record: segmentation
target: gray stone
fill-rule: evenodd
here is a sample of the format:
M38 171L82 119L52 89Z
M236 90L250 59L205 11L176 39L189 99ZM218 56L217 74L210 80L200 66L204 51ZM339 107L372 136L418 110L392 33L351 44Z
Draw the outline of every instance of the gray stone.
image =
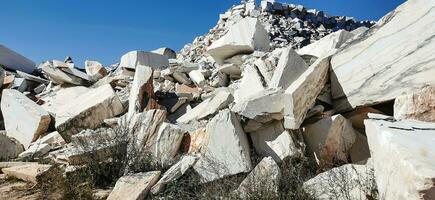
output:
M240 83L234 93L235 103L241 102L240 103L245 101L250 98L249 97L254 95L259 92L265 89L262 76L256 66L252 65L248 65L243 71L243 78L242 78Z
M0 155L0 160L9 160L18 157L18 155L24 151L24 148L22 144L21 144L13 138L8 137L4 131L0 132L0 150L1 148Z
M290 47L284 49L282 53L269 85L270 88L279 88L286 89L296 80L308 69L308 66L302 58Z
M14 51L2 45L0 45L0 65L4 67L8 68L12 70L19 70L24 72L31 73L35 70L35 63Z
M168 67L169 67L169 62L167 57L156 53L153 53L141 51L131 51L121 57L121 61L119 65L121 67L127 68L134 69L137 67L135 66L141 65L150 67L154 69L164 69Z
M169 58L167 59L176 59L177 55L175 51L169 48L166 47L160 48L153 51L151 52L166 56L167 57Z
M170 123L163 122L160 126L155 136L150 136L150 138L154 138L149 142L150 150L153 156L157 159L158 163L162 164L163 166L167 166L171 165L175 161L175 157L179 151L183 137L186 132L178 126Z

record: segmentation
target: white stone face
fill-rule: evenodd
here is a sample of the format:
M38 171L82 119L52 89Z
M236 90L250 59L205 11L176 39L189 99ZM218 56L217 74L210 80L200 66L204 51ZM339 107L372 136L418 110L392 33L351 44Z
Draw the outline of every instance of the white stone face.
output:
M308 66L302 58L290 47L288 47L282 51L282 53L277 66L273 74L269 87L272 88L279 88L286 89L303 73L308 69Z
M325 57L327 58L319 59L313 64L296 80L295 80L285 92L284 99L284 124L285 128L290 129L298 129L302 123L308 111L312 106L314 104L317 97L320 93L326 82L328 78L327 74L328 74L330 63L329 64L330 57Z
M213 57L216 62L223 64L224 60L238 54L246 54L254 52L255 50L264 51L269 51L270 45L269 37L263 26L258 20L257 18L252 18L248 17L242 19L235 24L231 26L228 32L222 37L218 40L213 42L212 45L207 48L207 52Z
M97 81L107 75L107 71L102 64L96 61L92 61L86 60L85 63L85 70L88 76L90 76L91 80L93 81Z
M119 199L128 200L138 200L145 199L152 186L157 182L160 176L161 172L159 171L154 171L152 172L140 173L121 177L116 183L112 191L106 200L121 200Z
M335 159L340 160L346 162L349 154L349 151L355 142L356 140L356 134L354 130L350 121L346 119L341 115L336 115L331 117L325 118L314 123L306 126L303 133L304 140L308 148L308 154L318 159L318 163L327 165L332 164Z
M2 45L0 45L0 65L13 70L19 70L24 72L31 73L35 70L35 63L32 61L6 47Z
M195 165L194 168L196 172L200 175L202 182L209 182L228 176L250 171L252 167L250 156L249 144L248 139L241 126L239 120L236 115L228 110L224 110L215 116L207 125L208 143L205 148L204 152L205 152Z
M9 167L7 168L3 168L2 171L5 174L11 177L14 177L18 179L30 182L36 184L38 183L38 177L40 177L44 175L51 167L51 165L47 165L35 163L31 163L31 164L22 165Z
M104 119L111 118L122 113L124 109L121 102L111 86L107 84L91 90L77 97L76 100L59 108L55 118L56 122L56 129L68 143L70 140L70 136L78 133L82 130L95 128L101 124Z
M402 94L411 92L426 85L435 85L435 54L433 53L435 48L435 41L432 36L435 31L435 13L433 10L435 2L431 0L411 0L406 2L380 20L377 25L371 28L368 33L352 42L334 55L331 61L332 72L331 77L333 98L337 101L335 108L339 111L349 110L355 107L374 104L391 100Z
M285 159L296 155L300 152L297 149L289 132L285 130L283 126L282 121L276 121L264 126L264 127L260 130L249 133L252 140L253 145L257 153L263 156L268 156L272 157L275 161L279 163Z
M241 103L245 101L251 96L265 89L265 87L263 84L261 75L258 73L260 73L256 67L252 65L249 65L244 69L243 73L243 77L237 89L234 94L235 102L239 102Z
M154 69L164 69L170 66L169 65L168 57L155 53L146 52L142 51L131 51L121 57L120 67L135 69L137 65L141 65L150 67Z
M203 75L200 70L194 70L190 72L189 71L189 76L192 81L197 85L201 87L202 86L204 85L206 81L204 76Z
M434 147L435 141L435 123L431 123L412 121L400 121L396 122L374 119L365 120L367 137L373 161L378 189L382 199L431 199L435 191L435 156L435 151ZM374 118L370 114L369 118Z
M222 90L223 91L218 91L215 96L207 99L195 107L179 118L178 117L177 122L182 123L187 123L193 120L199 120L204 118L217 112L221 109L225 108L230 103L233 101L233 97L230 92Z
M85 80L72 74L67 73L63 71L60 67L54 67L52 66L48 63L47 63L42 66L42 70L47 77L54 82L61 85L63 84L82 85L86 85Z
M160 126L155 138L153 141L153 144L150 144L152 153L155 158L164 166L170 166L174 161L180 147L185 131L178 126L170 123L163 122Z
M164 48L160 48L153 51L151 52L166 56L169 58L167 59L176 59L177 56L175 51L169 48L163 47Z
M31 142L34 141L47 131L51 120L49 113L42 108L23 94L16 90L4 89L2 94L1 107L7 136L14 138L24 145L25 148L28 148Z
M86 87L80 86L75 86L77 87L60 88L57 90L53 92L43 96L41 98L44 102L45 103L40 106L43 108L47 111L54 117L55 117L61 108L66 105L69 104L72 99L76 99L79 96L91 90Z
M298 54L303 55L311 55L320 58L327 56L334 53L347 41L354 37L354 34L344 30L341 30L336 32L332 33L313 43L304 47L297 51Z
M394 117L397 119L410 119L429 122L435 122L435 87L426 87L419 90L416 90L412 93L405 94L400 96L395 99L394 108Z
M128 118L130 118L135 114L143 111L144 107L145 107L144 102L147 97L149 99L151 94L145 94L148 92L153 92L152 89L153 85L152 81L153 71L151 67L144 66L140 65L139 65L137 66L136 67L135 74L132 86L130 92L129 101L128 114Z

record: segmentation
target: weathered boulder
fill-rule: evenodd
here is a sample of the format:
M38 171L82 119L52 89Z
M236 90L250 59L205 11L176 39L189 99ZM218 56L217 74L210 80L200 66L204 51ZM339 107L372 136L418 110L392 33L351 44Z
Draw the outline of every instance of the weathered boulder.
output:
M153 51L151 52L166 56L167 57L169 58L167 59L176 59L177 55L175 51L169 48L166 47L160 48Z
M184 175L184 173L194 165L197 159L196 157L192 156L184 156L184 157L180 159L180 161L175 164L164 173L160 179L151 189L151 193L153 194L157 194L163 190L166 184L167 184L179 178Z
M160 126L154 137L150 137L154 140L149 141L151 148L152 155L158 160L158 162L165 166L167 166L173 163L178 152L180 148L183 137L186 132L178 126L170 123L163 122Z
M40 178L44 176L49 171L52 166L50 165L46 165L34 163L30 163L30 164L14 166L6 168L3 168L2 171L3 173L10 177L13 177L36 184L40 182Z
M100 125L103 121L105 119L113 117L122 113L124 109L120 100L110 85L105 85L92 89L85 93L77 97L76 101L61 107L55 117L57 131L61 134L65 141L70 142L71 135L77 134L82 130L89 129L93 129Z
M249 199L250 194L263 194L276 195L278 198L278 188L281 175L280 169L276 162L270 157L265 157L256 166L241 183L236 191L241 198L245 199Z
M15 158L22 152L24 151L24 148L22 144L21 144L13 138L8 137L6 134L7 133L3 131L1 132L0 133L0 160L7 160Z
M168 57L155 53L140 51L130 51L121 57L121 60L119 66L122 67L126 68L135 69L137 65L141 65L150 67L154 69L164 69L170 66L169 65Z
M199 120L204 118L215 113L224 108L233 101L233 97L231 93L228 91L224 90L220 90L216 92L215 96L208 98L198 105L179 118L177 120L178 123L187 123L193 120Z
M286 89L284 97L284 124L285 128L290 129L298 129L302 123L308 111L312 106L315 102L317 97L320 93L326 82L328 78L328 73L330 65L330 57L325 57L327 58L319 59L313 64L296 80Z
M88 76L90 76L91 80L93 81L97 81L107 75L108 72L107 71L102 64L96 61L92 61L86 60L85 63L85 70Z
M434 147L435 139L435 124L415 121L402 121L394 122L390 120L378 119L385 117L369 115L370 119L365 120L367 138L372 156L378 189L382 199L433 199L435 192L435 163L434 159L435 153Z
M10 69L13 70L19 70L24 72L31 73L35 70L35 63L14 51L2 45L0 45L0 65Z
M333 54L347 41L355 36L355 35L349 32L344 30L342 30L332 33L313 43L304 47L297 51L298 54L303 55L310 55L315 56L319 58L321 58L328 55Z
M394 108L394 117L397 119L410 119L423 121L430 122L435 122L435 86L433 87L426 87L416 91L412 93L410 93L400 96L395 99Z
M435 5L435 2L430 0L412 0L406 2L385 16L373 27L359 38L353 41L334 55L331 61L332 75L331 73L332 93L335 103L334 107L338 112L349 110L356 107L371 105L387 101L392 100L404 93L410 93L417 89L427 85L435 85L435 54L432 53L435 48L435 41L433 38L435 18L435 14L432 10ZM357 80L354 75L358 75Z
M138 200L145 199L152 186L157 182L160 176L161 172L159 171L152 171L154 172L141 173L124 176L119 179L116 183L112 191L106 200Z
M298 149L297 149L289 132L286 129L285 131L283 126L282 121L275 121L271 123L264 126L259 130L249 133L254 147L256 152L260 155L267 157L269 156L273 158L277 163L281 163L284 159L298 155L299 153Z
M4 89L2 94L1 107L7 136L14 138L24 145L25 149L29 147L30 143L36 140L43 134L47 131L51 120L49 113L42 108L23 94L16 90Z
M334 115L334 116L323 119L313 124L308 125L304 127L303 135L305 143L307 146L308 154L316 158L318 163L319 164L328 166L332 165L334 161L341 161L346 162L349 154L349 151L355 142L356 140L356 134L354 130L350 121L345 118L341 115Z
M290 47L284 49L282 53L277 66L273 74L269 87L272 88L281 88L285 90L307 70L308 66L302 58Z
M48 93L45 95L41 96L41 99L43 103L41 106L43 108L47 111L54 117L56 117L57 113L59 113L61 108L66 105L69 104L71 99L75 99L79 96L91 90L86 87L82 86L74 86L76 87L59 88L50 93Z
M228 176L250 171L252 168L250 157L250 152L248 139L241 126L239 120L236 115L228 110L223 110L212 119L207 125L208 142L203 152L205 152L195 165L194 168L201 178L201 182L209 182Z
M264 51L269 51L270 45L269 37L264 27L261 23L257 18L252 18L248 17L242 19L235 24L231 26L228 32L222 37L218 40L213 42L207 49L207 51L214 59L218 63L223 64L224 60L238 54L248 54L254 52L255 50Z
M135 74L132 86L131 86L129 99L128 114L128 118L131 118L134 114L139 113L143 111L145 107L144 103L154 96L153 85L153 69L150 67L140 65L136 65Z

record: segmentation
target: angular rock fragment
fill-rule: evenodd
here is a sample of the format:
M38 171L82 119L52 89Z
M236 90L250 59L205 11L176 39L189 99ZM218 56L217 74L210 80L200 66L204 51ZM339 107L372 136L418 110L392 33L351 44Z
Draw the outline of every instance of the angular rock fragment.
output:
M66 73L66 72L62 70L62 68L53 66L53 65L48 62L46 62L41 66L42 70L49 79L58 84L62 85L66 84L79 85L85 85L88 83L83 78L73 75L75 74ZM66 67L63 69L65 69L70 68Z
M0 133L0 160L9 160L17 157L20 153L24 151L24 148L22 144L21 144L13 138L8 137L4 131L3 131L1 132Z
M432 199L435 191L435 163L433 159L435 155L434 147L435 139L435 124L415 121L404 121L392 122L391 120L373 119L380 117L369 115L371 119L365 120L366 130L367 137L373 161L377 184L379 193L383 199Z
M24 72L31 73L35 70L35 63L14 51L2 45L0 45L0 65L10 69L13 70L19 70Z
M200 120L210 115L211 115L224 108L230 103L233 101L233 97L230 92L225 90L221 90L216 93L214 97L209 98L205 100L200 104L195 107L179 118L177 120L178 123L187 123L193 120Z
M358 108L351 112L343 114L344 117L351 121L354 128L362 132L366 132L364 131L365 129L364 120L367 119L368 119L368 113L372 113L383 114L382 112L378 110L371 107L360 107L362 108Z
M151 52L166 56L169 58L167 59L176 59L176 55L177 56L175 51L169 48L166 47L160 48L153 51Z
M187 85L191 85L192 83L192 82L187 76L187 75L181 72L177 71L175 71L172 75L176 81L177 81L182 84Z
M132 51L127 53L121 57L121 61L119 65L121 67L127 68L134 69L139 65L146 66L150 67L154 69L164 69L168 67L169 67L169 62L167 57L156 53L153 53L141 51Z
M344 30L341 30L336 32L332 33L313 43L304 47L297 51L298 54L303 55L310 55L315 56L319 58L333 54L347 41L354 37L354 34Z
M332 165L334 161L341 161L346 162L349 154L349 151L355 142L356 140L356 134L352 126L351 122L346 119L341 115L336 115L331 117L323 119L313 124L308 125L304 127L303 137L306 144L308 148L308 154L315 157L320 165L324 166L328 166Z
M262 76L256 66L252 65L248 65L244 70L243 73L243 77L237 89L234 93L235 102L243 102L249 98L251 96L265 89L265 87Z
M285 90L307 70L308 66L302 58L290 47L284 49L282 53L277 66L273 74L269 87L272 88L281 88Z
M78 133L82 130L89 129L93 129L97 127L102 123L104 119L110 118L121 114L124 110L121 102L116 94L110 85L104 85L91 90L77 97L77 101L75 101L70 104L65 105L61 107L56 115L56 129L61 134L65 141L69 142L71 136Z
M255 50L264 51L269 51L269 38L267 33L260 21L256 18L247 17L241 20L232 26L226 34L218 40L213 42L207 49L207 51L214 59L218 63L222 64L224 60L238 54L248 54L254 52Z
M52 165L46 165L34 163L29 163L31 164L15 166L7 168L3 168L2 171L5 174L10 177L13 177L36 184L40 182L40 178L44 176L50 170L51 166Z
M36 140L43 134L47 131L51 120L49 113L42 108L23 94L16 90L5 89L2 94L1 107L2 112L4 120L5 127L7 135L14 138L24 145L25 149L29 147L30 143Z
M400 96L395 99L394 108L394 117L397 119L410 119L429 122L435 122L435 87L425 87L420 90L404 95Z
M157 194L163 190L166 184L167 184L179 178L189 169L194 165L197 159L196 157L192 156L184 156L180 161L175 164L164 173L160 179L151 189L151 193L153 194Z
M328 72L330 64L330 57L325 57L327 58L319 59L313 64L296 80L295 80L285 92L284 103L284 124L285 128L290 129L298 129L302 123L306 116L307 112L315 102L316 98L320 93L326 82L328 77Z
M241 198L245 199L249 199L250 195L254 194L277 195L274 197L278 198L278 188L281 175L280 169L276 162L270 157L265 157L256 166L241 183L236 191Z
M31 145L27 150L21 153L18 157L20 159L36 158L40 158L45 155L51 150L51 146L48 144L41 143L43 144L34 143L36 144Z
M43 108L47 111L54 117L56 117L57 113L59 113L61 108L64 106L68 105L72 99L76 99L81 95L88 92L89 90L91 90L86 87L82 86L74 86L76 87L59 88L50 93L41 96L41 99L44 103L40 106Z
M194 70L190 72L189 71L189 76L192 81L197 85L199 86L203 86L204 85L206 80L205 79L205 78L201 72L200 70Z
M373 105L394 99L404 93L410 93L417 89L429 85L435 85L435 79L433 78L435 73L435 54L432 53L435 47L435 40L433 40L433 34L435 31L435 21L433 9L435 2L426 0L421 1L414 0L406 2L385 16L368 32L348 45L334 56L331 61L332 75L331 73L332 95L335 100L335 109L340 112L350 110L356 107ZM359 76L355 79L355 75Z
M116 183L112 191L106 200L121 200L119 199L128 200L138 200L145 199L152 186L157 182L160 176L161 172L159 171L150 172L134 174L121 177Z
M249 144L248 139L244 132L236 115L228 110L223 110L212 119L207 125L208 142L203 152L205 152L195 165L194 168L201 178L201 182L209 182L228 176L250 171L252 167L250 156Z
M85 69L88 76L90 76L91 80L93 81L97 81L107 75L108 72L107 71L102 64L96 61L92 61L86 60L85 63Z
M152 154L158 161L160 163L165 166L172 164L177 153L180 147L185 131L178 126L170 123L163 122L160 126L156 134L155 138L151 141L149 141L151 147L150 150Z
M148 101L154 97L153 85L152 78L153 72L152 68L147 66L137 65L135 70L135 74L132 86L130 90L129 102L128 113L128 119L132 117L134 114L142 112L146 106L144 104L146 99Z

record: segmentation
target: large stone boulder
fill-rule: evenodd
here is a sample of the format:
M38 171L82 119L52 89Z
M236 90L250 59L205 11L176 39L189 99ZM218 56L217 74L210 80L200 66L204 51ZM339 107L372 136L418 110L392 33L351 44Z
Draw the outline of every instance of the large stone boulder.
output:
M239 120L236 115L228 110L223 110L218 114L207 124L208 142L203 152L205 152L195 165L194 168L201 178L201 182L209 182L228 176L246 172L249 172L252 168L250 157L249 141L240 124Z
M332 72L331 76L332 86L332 94L335 101L335 109L339 112L366 105L370 105L392 100L404 93L409 93L426 85L435 85L435 54L431 53L435 50L435 40L433 40L433 34L435 31L435 13L433 9L435 2L431 0L409 0L404 3L381 19L377 24L359 38L344 47L332 58L331 62Z
M232 57L239 54L248 54L254 52L255 50L264 51L269 51L270 45L269 47L270 42L268 34L263 26L260 21L256 18L247 17L247 18L242 19L235 24L231 26L227 33L222 37L216 41L215 41L207 48L207 52L213 57L216 62L222 64L225 59Z
M56 123L55 125L57 130L68 143L70 140L71 136L78 133L83 130L97 128L102 123L104 119L111 118L122 113L124 109L118 96L109 84L107 84L91 90L77 97L76 100L59 108L55 118Z
M175 51L171 49L166 47L162 47L162 48L157 49L151 52L166 56L169 58L167 59L176 59L177 54L176 53Z
M35 63L14 51L2 45L0 45L0 66L4 66L6 68L13 70L19 70L24 72L31 73L35 70Z
M166 56L155 53L140 51L131 51L122 56L121 59L119 66L122 67L127 68L134 69L139 65L146 66L150 67L154 69L164 69L170 66L169 65L168 57Z
M146 105L144 105L146 99L148 102L154 96L153 85L152 76L153 78L153 69L150 67L138 65L136 67L134 79L130 91L128 111L128 118L131 118L134 114L139 113L143 111Z
M394 108L394 117L397 119L410 119L423 121L430 122L435 122L435 86L433 87L427 87L417 90L412 93L405 94L400 96L395 99Z
M272 88L281 88L285 90L303 73L308 69L308 66L304 60L290 47L284 49L282 53L277 66L273 74L269 87Z
M157 182L160 176L161 172L159 171L150 172L134 174L121 177L116 183L112 191L106 200L140 200L145 199L152 186Z
M378 189L382 199L433 199L435 192L435 162L433 158L435 157L435 151L434 147L435 141L435 124L431 123L412 121L393 121L383 116L379 116L369 115L370 119L365 120L367 138L373 161Z
M43 108L47 111L54 117L60 112L59 109L60 109L68 104L69 104L71 99L75 99L79 96L91 90L86 87L82 86L74 86L76 87L72 87L53 89L53 91L42 96L41 95L41 99L43 103L41 106Z
M36 140L43 134L47 131L51 120L49 113L42 108L23 94L16 90L4 89L2 94L1 107L7 136L14 138L24 145L25 149L29 147L30 143Z

